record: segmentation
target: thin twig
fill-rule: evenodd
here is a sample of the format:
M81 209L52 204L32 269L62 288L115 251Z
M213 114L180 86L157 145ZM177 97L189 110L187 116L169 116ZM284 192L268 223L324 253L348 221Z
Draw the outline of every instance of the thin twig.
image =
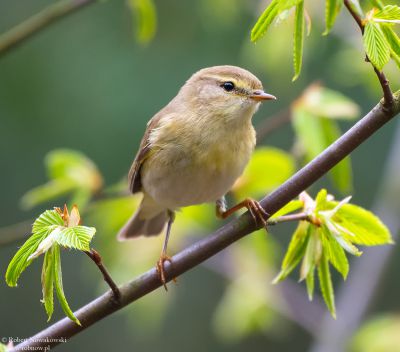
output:
M268 214L273 214L311 185L325 174L333 167L396 115L400 112L400 91L395 94L394 108L390 111L386 110L380 103L335 142L272 193L262 199L260 203ZM159 276L155 267L135 279L119 287L121 295L120 305L112 304L113 294L109 291L78 310L74 315L80 320L82 327L67 318L63 319L52 325L18 345L10 351L22 351L50 345L50 347L57 345L60 337L70 338L109 315L144 296L162 286ZM228 223L213 233L203 238L196 243L183 250L172 258L172 263L167 263L165 268L166 278L169 281L191 269L223 250L231 244L259 228L252 220L250 214L247 212L238 218Z
M3 34L0 37L0 55L3 55L11 49L15 47L57 20L63 18L72 13L88 5L99 2L95 0L62 0L49 6Z
M362 33L363 35L364 33L364 25L362 20L356 12L351 4L349 0L344 0L344 3L347 9L351 15L358 25Z
M384 97L384 101L383 105L387 108L391 108L394 102L394 100L392 92L388 80L382 71L379 71L374 65L374 70L379 80L383 91Z
M275 225L279 223L287 222L292 221L310 221L310 217L307 213L301 212L303 213L299 213L281 216L267 221L267 225Z
M100 255L96 250L92 249L89 250L91 251L85 251L85 253L89 256L99 269L101 272L105 281L109 286L113 293L115 301L118 305L120 304L121 294L118 287L115 283L105 267L104 266L102 262L102 259Z
M388 110L392 109L394 102L393 94L390 87L389 82L384 73L375 67L366 54L366 61L371 63L378 78L383 92L384 99L383 106ZM358 25L363 36L365 26L363 21L353 8L349 0L344 0L345 6L351 15Z

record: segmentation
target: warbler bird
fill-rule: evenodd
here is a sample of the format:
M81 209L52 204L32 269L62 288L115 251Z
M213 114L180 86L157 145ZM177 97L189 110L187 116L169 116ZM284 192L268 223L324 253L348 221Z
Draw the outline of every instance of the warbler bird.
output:
M167 223L166 235L160 258L156 266L162 283L166 289L164 263L171 260L167 255L167 245L176 210L182 207L211 202L216 202L216 215L223 219L242 207L247 207L254 219L265 224L266 213L256 201L247 199L230 209L226 209L225 195L243 171L250 158L256 143L256 135L251 121L261 102L276 99L273 95L265 93L259 79L247 70L238 67L225 65L201 69L190 77L172 100L149 121L138 151L129 172L129 184L131 193L142 192L143 198L138 209L119 232L118 239L122 241L143 235L148 236L158 235Z

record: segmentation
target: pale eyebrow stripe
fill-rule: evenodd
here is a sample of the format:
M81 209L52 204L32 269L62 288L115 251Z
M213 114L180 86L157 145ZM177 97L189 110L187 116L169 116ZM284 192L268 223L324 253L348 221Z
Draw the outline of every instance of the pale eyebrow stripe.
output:
M221 75L210 75L212 74L208 75L202 76L202 79L216 80L222 82L231 81L235 84L236 90L240 92L245 94L248 93L248 89L247 89L240 84L238 84L238 79L231 76Z
M230 76L220 75L207 75L200 77L203 79L208 79L222 81L234 81L232 82L237 83L237 79Z

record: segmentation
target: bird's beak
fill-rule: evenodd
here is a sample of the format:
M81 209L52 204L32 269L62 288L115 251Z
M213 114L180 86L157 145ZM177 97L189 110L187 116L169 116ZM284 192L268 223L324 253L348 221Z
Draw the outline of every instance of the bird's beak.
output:
M252 99L256 101L274 100L278 99L274 96L270 94L266 93L262 90L255 90L248 96Z

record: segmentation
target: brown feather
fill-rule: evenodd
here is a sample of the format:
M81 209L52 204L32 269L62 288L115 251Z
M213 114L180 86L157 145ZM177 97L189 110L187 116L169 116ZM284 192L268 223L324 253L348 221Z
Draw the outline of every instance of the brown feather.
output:
M141 176L140 172L141 168L151 149L151 145L149 141L149 137L152 130L157 127L158 123L160 119L163 115L161 113L164 109L158 113L148 122L146 130L143 137L138 151L133 162L128 175L128 178L131 192L134 193L142 191Z

